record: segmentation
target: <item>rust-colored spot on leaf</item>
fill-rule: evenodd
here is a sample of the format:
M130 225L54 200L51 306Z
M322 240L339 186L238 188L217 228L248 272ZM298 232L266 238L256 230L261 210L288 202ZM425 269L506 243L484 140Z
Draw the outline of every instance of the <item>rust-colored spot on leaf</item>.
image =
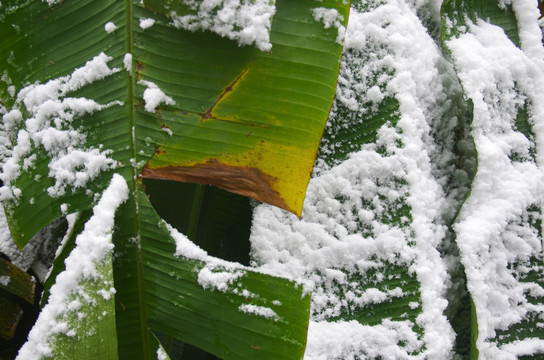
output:
M155 145L155 149L154 153L157 155L160 155L166 153L163 149L162 151L161 148L159 146Z
M253 349L259 350L262 350L260 347L256 346L251 345L249 346Z
M134 63L135 77L136 81L140 80L141 74L145 68L144 64L143 63L139 61L135 61Z
M123 311L126 311L125 307L121 301L117 300L117 301L120 305L122 307Z
M142 175L145 178L149 178L214 185L228 191L242 195L283 208L289 211L293 211L285 202L273 186L278 179L264 173L257 168L228 165L213 159L205 163L192 166L169 166L157 168L151 168L147 165L143 168Z
M214 118L213 112L216 107L222 100L227 94L231 92L239 81L245 76L248 71L247 67L228 85L218 97L214 104L205 112L197 114L201 117L201 122L203 122L212 118Z

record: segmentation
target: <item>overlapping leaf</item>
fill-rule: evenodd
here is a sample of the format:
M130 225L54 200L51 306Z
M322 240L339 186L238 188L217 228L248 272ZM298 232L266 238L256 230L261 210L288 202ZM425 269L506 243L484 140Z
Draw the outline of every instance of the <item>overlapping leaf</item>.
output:
M538 152L541 136L534 131L541 119L540 95L542 91L541 81L544 68L540 36L530 37L539 12L534 4L521 1L504 4L491 1L446 1L442 8L443 38L451 54L473 116L472 131L478 156L478 171L473 182L471 195L467 200L455 224L461 256L467 277L467 286L472 298L472 322L473 340L470 356L488 358L516 358L520 356L541 356L544 336L538 324L544 312L542 271L541 182L542 177L541 158Z

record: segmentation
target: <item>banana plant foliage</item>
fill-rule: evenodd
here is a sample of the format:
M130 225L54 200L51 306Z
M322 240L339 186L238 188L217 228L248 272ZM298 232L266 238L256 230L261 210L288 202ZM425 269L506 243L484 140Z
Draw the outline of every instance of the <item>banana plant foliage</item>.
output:
M253 271L240 265L211 258L158 217L142 186L142 177L210 184L284 208L299 215L317 149L334 95L342 47L340 42L350 4L334 0L280 0L266 4L275 8L269 36L271 48L236 42L209 31L188 31L175 26L172 10L185 14L194 10L175 1L55 0L7 1L0 4L0 110L2 114L2 182L1 197L13 238L21 249L36 232L63 215L77 213L65 238L65 245L48 281L47 303L19 356L90 359L168 359L154 331L182 340L225 359L301 359L304 353L310 296L295 282ZM104 252L96 255L97 239L102 239Z
M509 357L530 358L540 358L542 350L528 348L526 344L542 342L544 333L538 323L541 319L544 302L543 292L520 290L526 288L541 288L544 283L542 276L542 230L540 190L533 190L537 195L522 196L520 190L515 199L520 200L509 208L500 210L508 220L495 230L483 232L481 236L466 233L470 217L488 205L501 201L504 197L504 185L491 189L496 194L487 198L482 196L482 183L492 167L503 159L507 161L509 173L526 166L534 172L530 175L518 176L519 188L536 189L531 187L532 174L541 174L542 158L538 151L542 139L537 131L541 117L539 113L541 106L537 100L542 92L541 80L533 81L532 70L517 71L507 60L499 64L509 70L505 78L512 82L505 87L504 71L493 69L485 80L492 81L494 89L489 94L471 84L470 75L482 71L476 66L468 67L459 53L458 44L462 41L470 41L467 34L490 24L496 26L499 34L487 51L480 50L486 47L485 40L479 38L473 56L496 58L492 51L507 48L511 53L522 54L517 61L542 69L541 56L532 57L532 47L541 52L542 38L532 39L527 35L533 18L527 16L527 4L520 2L506 4L490 1L462 0L448 0L443 3L441 11L443 41L455 60L454 64L465 93L471 116L473 140L477 154L486 150L486 141L494 136L499 136L493 141L497 144L517 136L525 142L518 149L514 146L502 154L502 159L478 155L478 170L471 186L471 194L463 205L477 210L462 209L454 225L462 257L476 256L466 250L466 243L477 242L484 244L497 236L504 252L510 251L516 255L504 262L503 267L483 276L485 263L499 256L493 246L476 255L481 258L464 264L471 307L471 358ZM497 314L509 314L502 308L496 311L487 297L495 302L498 294L510 300L510 313L518 312L522 314L506 321ZM516 226L526 229L526 238L514 232L515 236L525 241L529 250L525 252L509 246L511 228ZM489 131L486 126L497 118L510 125L504 139L497 140L503 134L498 130ZM480 206L475 206L472 197L475 192L479 192ZM514 290L521 294L516 301L512 301ZM485 229L491 228L483 221L477 225ZM504 178L504 173L495 173L496 178ZM505 108L512 112L506 115ZM495 112L502 115L489 115Z

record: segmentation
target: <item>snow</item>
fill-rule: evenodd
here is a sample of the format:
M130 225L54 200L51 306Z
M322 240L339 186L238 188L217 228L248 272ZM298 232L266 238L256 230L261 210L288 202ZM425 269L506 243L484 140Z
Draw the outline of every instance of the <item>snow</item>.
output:
M245 272L237 269L233 271L214 271L214 267L210 268L209 265L200 270L198 276L198 283L205 289L212 289L217 290L222 292L226 292L229 287L237 280L244 275Z
M106 32L111 34L112 33L117 29L117 27L114 23L110 21L105 24L104 28Z
M215 259L164 222L176 244L176 256L201 261L197 281L203 289L250 296L250 292L239 285L247 271L258 271L295 280L312 292L311 315L305 360L372 358L417 359L452 359L455 334L445 315L448 305L447 292L459 284L447 273L461 263L478 316L478 346L481 359L510 359L544 352L544 339L531 337L500 342L497 334L533 316L543 319L544 305L531 303L528 297L544 297L544 288L537 282L525 281L529 273L542 274L542 236L536 224L542 219L544 184L544 102L544 52L538 11L531 0L503 1L500 6L512 5L518 22L521 46L515 47L500 28L481 19L463 26L446 17L447 29L457 28L462 34L446 41L452 58L445 58L423 22L439 24L440 1L385 0L352 5L347 29L342 26L343 17L335 10L317 6L311 15L327 29L338 29L337 41L345 45L335 101L319 157L308 188L302 219L265 204L255 208L251 236L252 268ZM2 80L16 103L12 109L0 108L3 123L0 134L1 200L16 200L22 191L11 184L35 165L34 148L40 146L52 157L48 174L56 183L47 190L50 196L60 196L70 189L82 188L101 172L115 167L109 149L85 147L86 137L70 126L74 115L90 114L121 103L99 104L90 99L66 97L69 93L120 70L107 67L111 58L102 53L68 76L27 86L18 92L5 72ZM80 261L73 261L55 286L54 305L46 306L19 357L49 355L46 338L60 332L72 336L73 330L62 318L67 311L76 311L83 305L68 296L80 279L97 278L96 264L111 254L111 225L101 212L109 211L109 218L126 197L125 182L116 174L82 234L77 238ZM171 14L173 25L190 31L209 30L245 45L253 45L264 51L273 50L268 37L275 8L269 0L183 0L193 13L186 15ZM453 98L462 93L475 104L471 132L477 152L478 169L469 196L461 208L470 174L463 168L457 168L455 150L472 152L469 138L456 144L453 133L462 120L448 112L458 106ZM376 132L375 139L363 145L349 144L349 157L331 162L326 158L340 150L339 129L351 129L379 114L386 101L393 101L398 108ZM373 326L351 319L352 311L370 312L374 306L406 300L407 313L394 318L372 317ZM151 81L141 80L146 112L154 113L160 104L174 105L175 101ZM267 306L240 304L238 311L279 321L273 307L282 305L276 299ZM526 108L531 134L523 134L515 123ZM405 283L389 286L389 281L400 280L401 275L419 284L416 291L405 290ZM132 75L132 53L123 57L124 68ZM154 25L154 18L139 19L142 31ZM452 240L460 253L442 256ZM7 245L9 235L0 241L0 251L14 253ZM106 288L97 295L110 300L115 289ZM104 28L109 34L117 28L111 21ZM167 356L160 347L156 356L161 359ZM415 320L404 319L415 313Z
M139 20L139 24L140 28L144 30L149 28L153 26L155 22L156 21L152 18L143 18Z
M276 322L279 318L279 316L270 308L261 306L257 306L252 304L243 304L238 307L239 312L240 311L246 313L252 314L266 318L276 320Z
M260 296L244 288L242 280L249 270L255 272L256 269L250 268L237 263L228 262L221 259L210 256L203 250L174 228L162 220L161 224L165 226L176 243L176 249L175 256L202 262L198 275L197 280L200 286L204 289L212 291L219 291L224 293L236 295L245 299L253 298L254 300ZM274 310L268 306L242 303L238 307L239 312L263 317L277 321L281 319ZM275 307L281 307L282 303L278 300L266 301L264 305L271 305Z
M157 360L168 360L169 358L167 354L164 349L160 346L159 347L157 350Z
M184 235L179 232L174 228L170 225L165 222L163 222L170 234L174 240L176 245L176 251L174 255L178 257L183 256L188 258L202 261L206 261L208 258L208 254L203 250L191 241Z
M175 101L170 97L165 94L156 84L150 81L141 80L137 82L148 87L144 90L143 97L145 103L144 107L146 111L151 113L155 112L157 107L162 103L169 105L174 105Z
M7 287L9 284L11 280L12 279L8 276L6 276L2 275L1 277L0 275L0 285Z
M418 350L422 343L412 329L413 324L408 321L400 322L394 322L386 319L381 324L373 326L363 325L356 321L318 322L311 321L308 330L308 338L312 340L308 342L304 358L306 360L353 359L375 359L379 358L388 359L406 359L410 358L409 354Z
M327 29L333 27L337 29L338 33L336 41L341 44L343 42L346 30L342 23L344 21L344 17L336 10L337 9L320 7L312 9L312 14L315 21L321 22L324 24L324 28Z
M124 55L123 62L124 66L126 71L132 76L132 55L131 53L127 53Z
M112 236L115 211L120 205L128 199L129 190L126 182L122 176L114 174L109 185L102 195L98 203L93 209L93 215L85 225L84 230L76 237L76 246L65 261L66 266L65 270L57 276L55 284L51 287L49 300L47 304L42 310L34 326L28 336L28 340L19 351L17 360L37 360L54 355L55 337L61 334L72 336L76 333L72 327L78 325L72 323L67 319L82 306L81 302L88 298L88 306L92 306L92 297L85 293L85 289L81 284L87 280L106 282L110 282L98 268L109 261L111 267L111 258L113 249ZM111 296L115 289L111 288L109 293L102 294L103 297ZM78 300L73 300L76 295Z
M186 15L179 15L173 11L170 14L175 27L191 31L202 30L207 30L236 41L241 45L254 45L261 50L266 51L270 51L272 47L269 37L271 26L272 18L275 13L274 1L266 0L184 0L183 4L193 11Z

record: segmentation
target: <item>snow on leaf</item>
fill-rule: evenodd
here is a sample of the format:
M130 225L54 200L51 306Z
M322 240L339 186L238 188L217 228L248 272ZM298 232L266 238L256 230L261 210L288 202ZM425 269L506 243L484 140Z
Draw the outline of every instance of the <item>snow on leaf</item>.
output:
M112 238L115 211L121 204L127 200L129 192L126 181L119 174L114 174L112 179L97 205L93 209L93 215L85 225L84 230L76 237L76 247L65 261L66 265L65 271L58 275L55 284L51 287L49 301L42 311L25 344L21 349L17 359L22 360L31 359L35 360L53 356L58 351L56 347L62 334L69 337L84 336L92 331L88 324L79 331L78 315L83 307L92 308L97 306L97 296L107 302L115 292L113 287L112 253L113 249ZM99 284L99 288L102 292L92 293L93 284ZM107 293L106 290L108 282L110 287ZM114 309L114 305L110 304L109 308Z
M0 199L5 200L16 198L19 190L11 185L19 176L21 171L33 167L32 152L39 148L43 149L51 159L49 166L49 176L56 181L47 191L51 197L63 196L67 189L82 188L102 171L115 168L116 164L109 156L109 150L85 147L86 135L73 128L72 123L76 117L106 109L112 106L121 106L123 102L115 101L105 104L99 104L92 99L68 97L68 94L96 81L100 80L119 71L117 68L110 69L107 64L112 58L101 52L82 67L76 69L69 75L48 81L44 84L33 84L25 87L19 91L14 109L3 115L0 131L2 138L11 140L4 147L0 178L4 184L0 191ZM29 115L26 119L22 116L24 108Z
M517 326L534 328L530 322L539 320L544 312L542 280L538 274L542 273L542 235L538 224L541 214L544 174L542 170L544 137L542 121L544 110L542 95L544 88L544 50L541 43L542 35L536 21L538 13L531 3L522 0L512 2L520 30L521 49L512 42L502 28L482 20L474 22L468 20L463 33L448 40L447 45L453 56L454 62L467 96L474 103L472 129L478 155L478 171L473 182L471 195L463 207L455 228L471 295L477 310L478 334L477 346L482 356L489 358L511 358L536 351L543 352L544 339L529 337L519 341L514 330L505 330ZM527 125L521 126L519 121L527 115Z

